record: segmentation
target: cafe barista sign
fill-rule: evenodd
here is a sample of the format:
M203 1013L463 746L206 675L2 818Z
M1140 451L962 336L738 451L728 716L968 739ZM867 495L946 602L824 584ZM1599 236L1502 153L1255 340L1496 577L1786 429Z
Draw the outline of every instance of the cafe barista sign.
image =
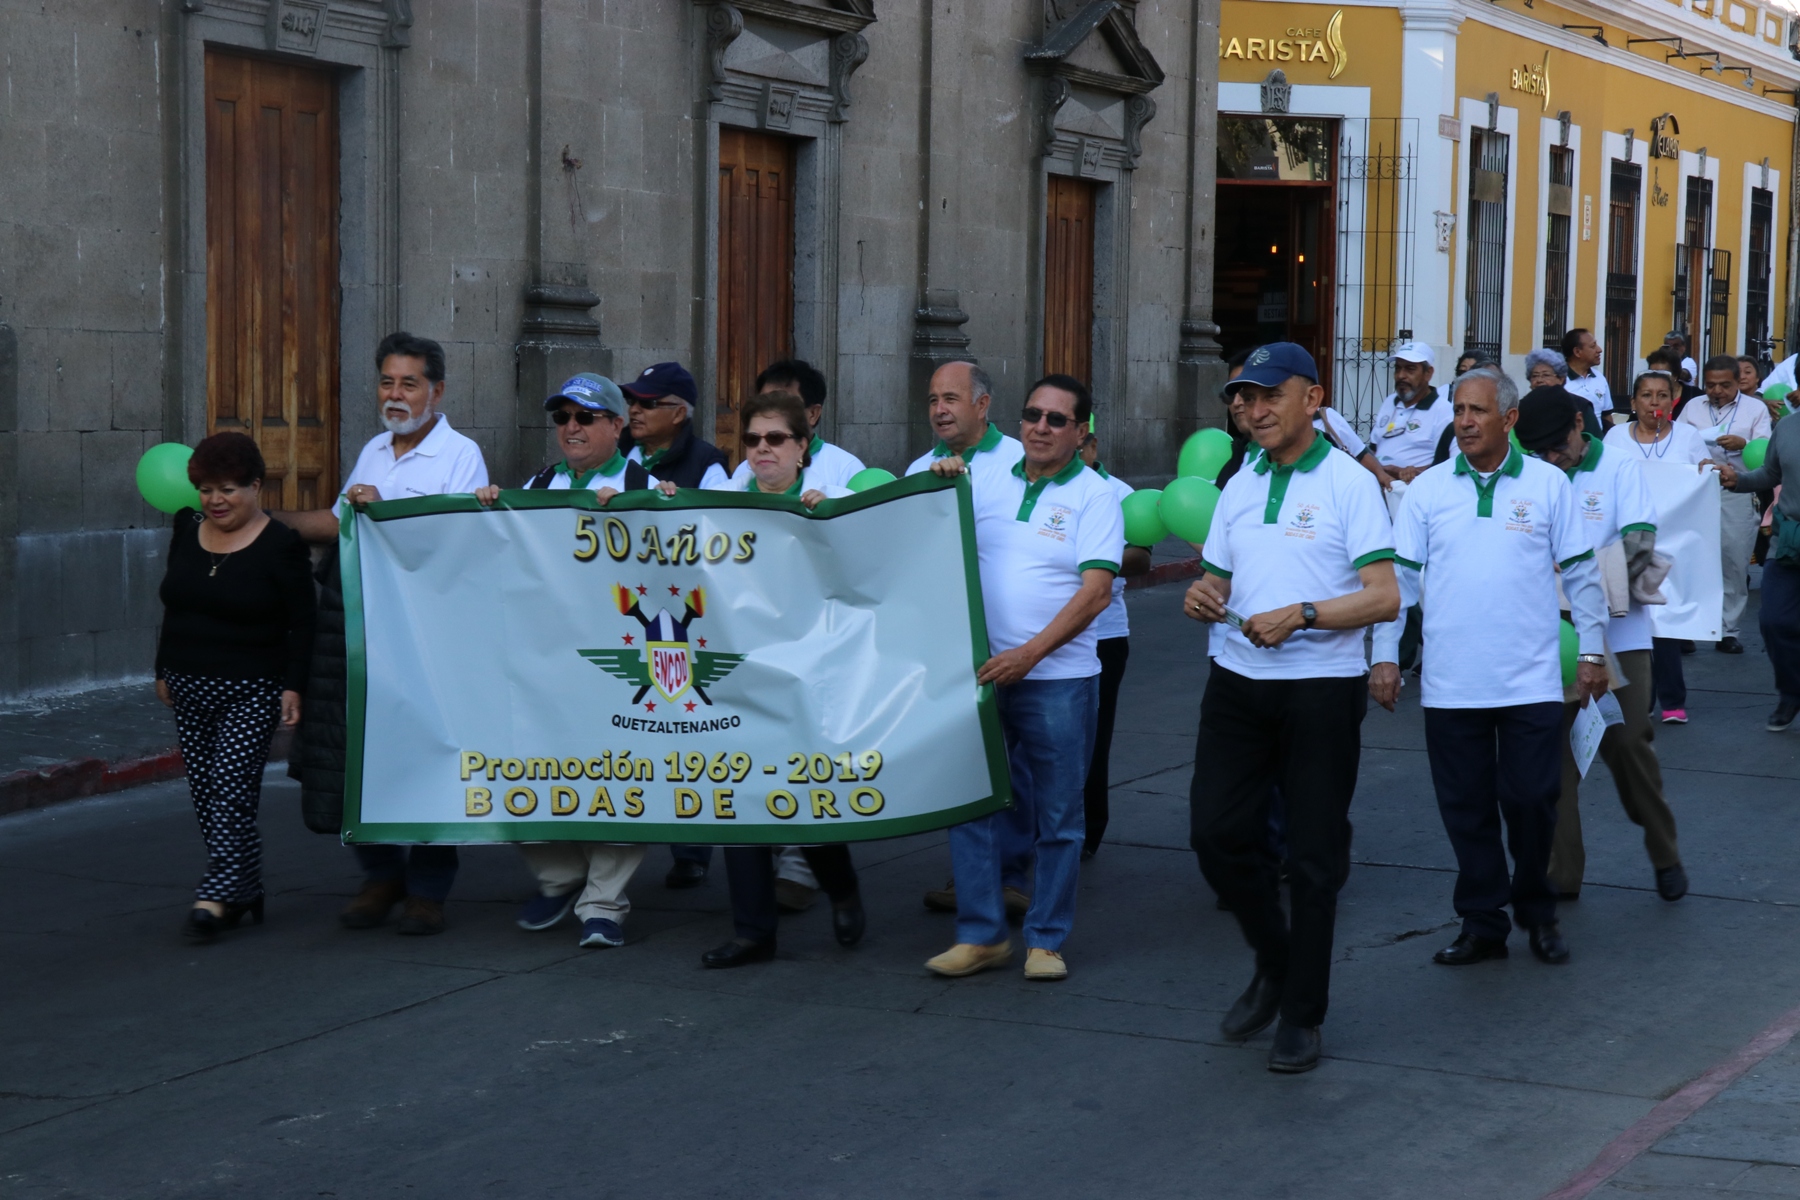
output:
M1328 79L1336 79L1350 61L1342 36L1343 13L1341 9L1334 12L1322 28L1300 25L1272 26L1261 36L1220 36L1219 57L1221 61L1236 59L1275 63L1330 63Z

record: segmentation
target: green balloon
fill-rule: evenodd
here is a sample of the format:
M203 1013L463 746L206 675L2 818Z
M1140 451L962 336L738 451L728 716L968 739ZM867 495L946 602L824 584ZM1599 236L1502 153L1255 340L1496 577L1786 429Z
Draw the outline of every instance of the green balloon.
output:
M1794 390L1786 384L1777 384L1766 388L1762 392L1763 398L1770 401L1781 402Z
M1124 519L1125 541L1129 546L1154 547L1168 536L1169 531L1158 511L1159 502L1164 494L1161 490L1146 489L1133 492L1122 500Z
M1758 438L1747 442L1742 451L1742 457L1746 468L1750 470L1760 469L1764 464L1769 444L1769 438Z
M1178 459L1177 477L1197 477L1211 483L1232 454L1231 436L1221 428L1204 428L1191 435L1182 446Z
M162 443L152 447L143 454L136 468L135 478L138 489L146 502L163 513L174 514L184 508L198 508L201 504L199 494L187 475L187 466L193 452L191 448L179 443Z
M1567 620L1559 621L1561 672L1564 688L1574 686L1577 674L1577 658L1579 651L1579 638L1574 626Z
M1221 493L1218 487L1207 479L1185 476L1172 481L1164 490L1159 503L1159 514L1171 533L1191 543L1202 544L1206 541L1215 508Z
M884 469L877 467L868 467L856 473L845 483L852 492L862 492L896 480L896 476Z

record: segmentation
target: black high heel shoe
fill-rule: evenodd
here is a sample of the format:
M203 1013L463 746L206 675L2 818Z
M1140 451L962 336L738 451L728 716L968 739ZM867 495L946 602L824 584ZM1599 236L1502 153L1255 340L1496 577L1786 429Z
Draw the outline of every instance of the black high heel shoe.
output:
M228 904L224 916L220 919L222 928L228 929L235 928L243 917L248 915L252 925L262 925L264 918L264 896L259 896L254 900L244 904L234 903Z
M216 940L222 930L226 928L221 919L206 909L196 906L187 915L182 927L182 933L185 940L195 943L208 943Z

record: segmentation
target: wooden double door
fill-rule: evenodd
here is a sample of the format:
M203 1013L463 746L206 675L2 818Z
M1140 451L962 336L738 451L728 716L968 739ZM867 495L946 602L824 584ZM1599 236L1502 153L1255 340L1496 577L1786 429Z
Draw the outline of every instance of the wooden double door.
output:
M265 505L303 509L328 506L338 487L339 300L337 84L329 72L210 50L205 58L207 237L208 433L235 430L254 438L266 460Z
M794 186L795 144L787 138L727 126L720 129L718 240L718 389L715 410L715 441L735 465L741 457L737 408L754 390L755 379L766 366L794 355L794 293L795 223Z

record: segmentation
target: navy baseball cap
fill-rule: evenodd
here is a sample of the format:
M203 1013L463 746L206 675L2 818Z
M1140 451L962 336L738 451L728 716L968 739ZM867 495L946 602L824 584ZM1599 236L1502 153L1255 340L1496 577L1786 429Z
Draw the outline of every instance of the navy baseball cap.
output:
M1239 377L1227 383L1224 390L1228 395L1243 385L1252 384L1265 387L1278 387L1294 376L1300 376L1312 383L1318 383L1318 370L1312 355L1301 346L1290 342L1276 342L1259 347L1250 354Z
M547 411L554 410L565 400L591 412L607 412L623 418L628 415L627 406L619 387L607 377L585 371L567 380L558 393L546 399L544 406Z
M663 362L645 368L638 377L623 386L624 393L644 399L659 399L666 396L675 396L691 404L697 402L697 389L692 376L681 364L673 362Z

